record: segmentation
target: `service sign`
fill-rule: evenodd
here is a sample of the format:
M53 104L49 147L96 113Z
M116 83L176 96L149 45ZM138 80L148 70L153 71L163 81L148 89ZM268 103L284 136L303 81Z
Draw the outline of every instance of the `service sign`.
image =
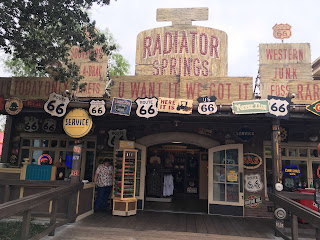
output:
M290 110L291 98L286 98L282 97L272 96L269 95L268 97L269 107L269 112L265 115L267 116L276 118L289 119Z
M239 138L244 141L248 141L249 140L255 136L255 134L254 130L251 129L247 126L245 126L240 128L233 134L235 135Z
M302 173L302 169L295 165L287 165L282 168L282 172L286 175L290 177L296 177L301 175Z
M251 208L255 209L262 208L262 197L259 195L249 194L245 194L245 199L244 204L245 208Z
M25 127L24 125L24 130L27 132L34 132L38 130L39 128L39 119L33 116L26 116L25 118L24 116Z
M5 109L8 114L12 115L16 115L21 112L21 111L23 107L23 103L20 99L16 97L13 97L8 99L5 105Z
M246 169L255 169L262 165L262 159L259 155L252 153L244 153L243 156L243 167Z
M217 98L214 96L209 97L205 96L206 97L200 97L196 100L199 102L198 109L198 111L200 114L209 115L217 112L217 106L215 102Z
M47 118L46 118L43 123L42 128L45 132L51 133L55 131L56 129L57 121L55 119Z
M191 114L192 112L193 102L192 100L180 99L168 98L164 98L160 97L158 101L158 111L161 112L175 113L184 114Z
M96 116L100 116L104 115L105 111L106 113L105 101L103 100L91 100L90 103L89 111L90 115Z
M88 134L92 127L93 123L91 118L88 113L83 109L77 108L72 110L65 116L65 117L63 121L63 128L67 135L68 135L73 138L80 138Z
M135 101L137 105L136 114L140 117L148 118L153 117L155 117L158 113L158 106L157 108L158 99L155 97L151 97L153 98L139 98L135 100Z
M269 100L252 100L250 101L237 101L232 103L232 112L235 114L252 114L263 113L267 113L269 108L268 101Z
M275 38L283 40L283 39L290 38L292 34L291 30L291 26L288 24L275 24L273 27L273 35Z
M314 102L310 105L306 106L306 109L316 115L320 116L320 100L319 100L315 102Z
M127 116L130 116L131 109L132 103L132 101L128 99L113 98L112 106L110 112L110 113Z
M50 94L48 99L46 103L44 105L44 110L48 113L53 116L60 117L64 116L66 113L67 107L70 101L68 97L65 97L54 92Z

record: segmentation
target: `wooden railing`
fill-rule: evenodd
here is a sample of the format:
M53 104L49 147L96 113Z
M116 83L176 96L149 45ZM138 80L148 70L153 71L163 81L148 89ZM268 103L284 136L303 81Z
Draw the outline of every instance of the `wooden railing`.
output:
M74 195L70 198L70 201L74 200L76 192L83 188L83 183L72 184L64 182L52 181L34 181L12 180L4 180L0 179L0 185L4 185L5 189L4 199L4 203L0 205L0 219L7 218L13 215L23 212L23 219L22 224L21 239L25 240L28 238L31 216L31 210L45 203L52 201L52 205L50 219L50 224L49 228L30 239L34 240L39 239L47 235L53 236L56 228L70 222L74 222L77 216L75 209L67 209L69 213L66 219L56 222L57 214L58 200L63 197L66 197L66 195ZM10 191L10 186L37 187L54 187L54 188L38 193L34 194L15 200L9 201ZM75 204L69 204L69 208L71 206L75 208Z
M290 192L282 192L280 193L269 193L269 199L274 202L275 207L280 207L286 210L287 213L289 213L291 222L291 238L286 235L281 228L276 225L274 226L276 234L287 240L298 240L298 227L299 229L298 221L298 217L302 219L311 225L316 230L315 233L316 240L320 240L320 213L300 204L292 199L307 200L314 200L314 194L306 194Z

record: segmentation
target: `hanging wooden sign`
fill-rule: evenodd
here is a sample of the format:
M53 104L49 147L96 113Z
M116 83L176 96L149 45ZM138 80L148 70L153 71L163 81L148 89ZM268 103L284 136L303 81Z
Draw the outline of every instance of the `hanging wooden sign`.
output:
M137 98L135 101L137 105L136 114L140 117L148 118L153 117L155 117L158 113L158 106L157 108L158 99L155 97L151 97L153 98Z
M44 110L48 113L53 116L61 117L65 115L67 110L67 107L70 101L68 97L65 97L54 92L50 94L48 99L46 103L44 105Z
M232 102L232 112L235 114L249 114L266 113L268 112L268 108L269 108L268 104L268 100L253 100L249 101L240 101Z
M262 159L259 155L252 153L244 153L243 156L243 167L246 169L255 169L262 165Z
M104 115L105 111L106 113L105 101L103 100L91 100L90 103L89 111L90 115L96 116L100 116Z
M290 110L291 98L286 98L282 97L272 96L269 95L268 97L269 107L269 112L265 115L267 116L277 118L285 119L289 119Z
M158 111L161 112L177 113L182 114L190 114L192 113L193 101L191 100L182 99L164 98L160 97L158 103Z
M27 132L34 132L38 130L39 128L39 119L33 116L28 116L24 117L25 124L24 129Z
M5 105L5 109L8 114L12 115L16 115L21 112L21 111L23 107L23 103L20 99L16 97L13 97L8 99Z
M127 116L130 116L132 101L129 99L127 99L113 98L112 106L110 110L110 113Z

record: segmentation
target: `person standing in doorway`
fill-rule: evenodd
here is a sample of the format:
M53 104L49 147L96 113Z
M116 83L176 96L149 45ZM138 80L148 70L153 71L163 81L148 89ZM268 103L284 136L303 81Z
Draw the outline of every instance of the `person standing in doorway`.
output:
M101 210L103 211L108 209L107 208L109 196L112 190L113 176L113 168L110 164L111 160L109 159L104 159L101 165L99 165L97 169L94 177L94 181L97 186L97 194L96 199L94 205L94 210L95 212Z

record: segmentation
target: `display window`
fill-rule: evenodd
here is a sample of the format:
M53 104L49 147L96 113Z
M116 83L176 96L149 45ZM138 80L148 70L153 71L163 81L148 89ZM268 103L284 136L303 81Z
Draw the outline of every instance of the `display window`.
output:
M19 161L21 162L27 160L29 160L31 164L42 165L51 165L56 163L60 161L65 163L67 168L66 175L68 179L71 172L72 166L74 140L70 138L65 135L55 135L49 136L44 134L42 135L32 136L29 134L21 134L21 149L19 155ZM81 156L80 175L81 180L87 180L91 183L93 181L95 165L96 148L96 140L93 136L91 137L87 137L83 139L83 143Z
M297 142L293 143L282 143L281 146L282 177L283 188L284 191L293 191L299 188L307 188L320 187L320 158L318 152L316 143L302 143ZM272 161L272 151L271 142L264 142L264 153L265 175L265 194L267 198L268 193L272 191L273 178ZM319 167L319 175L318 173L318 169Z

